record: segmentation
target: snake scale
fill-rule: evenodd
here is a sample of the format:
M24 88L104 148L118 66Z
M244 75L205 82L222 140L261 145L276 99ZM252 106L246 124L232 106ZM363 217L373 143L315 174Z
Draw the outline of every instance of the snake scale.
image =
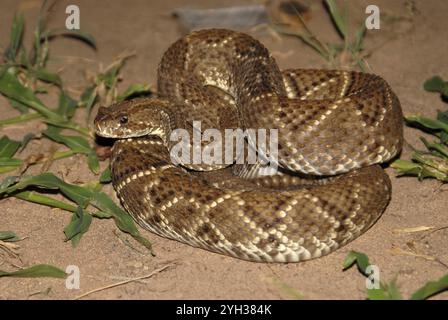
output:
M159 235L197 247L246 260L262 262L297 262L323 256L346 244L367 230L380 216L390 200L391 190L390 180L379 164L387 161L400 152L402 145L402 114L399 100L382 78L372 74L345 71L296 69L280 71L274 59L262 44L247 34L221 29L195 31L172 44L163 56L158 69L158 90L156 96L120 102L108 107L101 107L95 120L95 130L98 135L116 139L111 156L111 168L113 185L125 209L142 227ZM201 165L173 165L170 156L170 134L174 128L191 128L192 120L201 120L204 128L255 128L278 129L278 173L268 176L259 175L259 165L234 165L226 168Z

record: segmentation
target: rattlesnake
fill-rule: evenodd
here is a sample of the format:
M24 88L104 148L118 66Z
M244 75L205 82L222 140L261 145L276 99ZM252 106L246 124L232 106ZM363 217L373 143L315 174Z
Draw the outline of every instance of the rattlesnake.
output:
M100 110L94 122L97 135L119 139L114 145L111 160L113 185L124 207L141 226L159 235L212 251L247 260L263 262L296 262L322 256L342 246L367 230L379 217L390 199L391 187L389 178L378 164L389 160L400 151L402 144L402 114L399 101L386 82L377 75L344 71L318 70L290 70L280 71L274 59L260 42L245 34L227 30L212 29L195 32L178 40L164 54L158 69L158 96L121 102ZM271 176L257 176L258 165L242 165L219 169L200 165L173 165L169 152L171 146L169 136L174 128L188 128L192 120L202 120L204 128L232 127L278 129L278 163L282 171Z

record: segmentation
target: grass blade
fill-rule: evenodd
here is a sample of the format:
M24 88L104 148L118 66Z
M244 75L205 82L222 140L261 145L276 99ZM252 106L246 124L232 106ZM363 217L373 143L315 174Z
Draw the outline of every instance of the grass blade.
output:
M41 133L52 140L65 145L75 152L89 155L93 151L90 147L89 142L85 138L80 136L64 135L59 134L60 130L54 127L51 127Z
M46 32L41 36L41 39L50 39L59 36L72 37L80 40L86 43L92 47L92 48L96 49L96 42L93 36L87 33L83 32L79 30L69 30L65 28L56 28L58 29L53 29Z
M10 158L15 155L15 154L21 146L21 142L15 141L10 139L6 136L3 136L0 140L0 158Z
M7 125L15 124L25 122L32 120L38 119L42 117L42 115L36 112L31 113L30 111L29 113L23 114L19 116L7 119L1 120L0 121L0 126Z
M23 35L24 29L24 18L22 14L16 14L14 18L11 30L10 38L10 42L8 47L5 52L4 55L7 60L15 61L18 52L21 46L22 42Z
M398 159L391 164L391 167L397 170L398 175L419 175L422 169L421 165L415 163L407 160Z
M426 91L433 92L438 92L442 94L443 96L448 97L448 81L444 81L440 76L435 76L425 81L423 86Z
M132 217L119 207L103 192L97 192L94 196L93 202L96 207L105 212L111 214L118 228L122 231L128 233L132 236L139 242L147 248L152 252L152 245L146 238L142 237L135 225Z
M8 98L8 100L11 106L17 110L21 113L24 114L29 112L29 108L25 105L19 102Z
M363 47L363 42L367 29L365 23L361 23L356 33L355 40L352 47L352 52L354 53L358 53L362 51Z
M0 241L12 242L16 242L22 240L19 236L17 236L15 232L9 231L0 231Z
M360 272L367 276L369 276L368 275L366 271L367 267L370 265L369 258L365 254L358 252L354 251L350 251L347 255L343 263L343 270L345 270L349 268L356 263L357 266Z
M67 274L62 270L56 267L50 265L44 264L38 264L40 265L35 265L31 267L12 272L6 272L0 270L0 277L14 277L27 278L46 277L61 278L63 279L67 277Z
M346 39L347 35L346 30L347 30L346 25L346 19L342 16L336 3L334 0L326 0L325 3L327 4L327 8L328 8L332 19L335 24L338 31L340 35L343 39Z
M5 187L7 188L0 189L0 193L6 193L10 194L19 190L25 189L30 186L34 186L46 189L59 189L63 195L76 203L80 206L85 207L89 202L93 195L93 192L86 188L80 186L69 184L63 181L51 173L47 172L42 174L23 179L11 186Z
M0 158L0 167L9 166L14 166L12 167L20 166L22 164L22 160L18 159L6 158Z
M79 242L83 234L87 232L91 224L92 220L92 216L85 211L82 207L78 206L74 212L71 220L68 226L64 230L65 235L67 240L71 240L73 246L76 246Z
M98 174L100 169L99 160L95 151L93 150L89 153L88 154L88 164L89 168L94 174Z
M117 98L117 102L120 102L130 98L133 97L144 95L149 95L151 94L150 85L136 84L132 84L120 95Z
M87 137L91 136L90 130L87 128L81 126L76 123L62 119L55 120L45 119L44 121L48 124L50 124L57 127L69 129L76 131L82 134Z
M14 197L30 202L31 202L47 206L54 208L58 208L66 211L73 212L75 211L77 207L69 204L65 202L38 193L34 191L21 191L23 192L13 193Z
M443 291L448 290L448 274L436 281L431 281L427 283L421 288L416 291L411 297L411 300L423 300L428 298Z
M59 101L58 106L57 113L63 116L64 118L71 119L75 113L78 102L70 97L64 90L61 90L59 97Z
M111 176L110 166L108 166L102 173L100 176L99 181L100 183L105 184L110 183L112 181Z
M368 289L367 291L368 299L371 300L403 300L403 298L396 284L396 283L395 279L389 283L385 283L381 282L380 284L380 288L378 289Z
M52 73L43 68L39 68L38 70L32 72L33 75L38 79L45 82L54 84L55 85L61 87L62 85L62 81L58 74Z
M410 115L405 117L406 121L410 122L411 123L416 123L424 127L425 128L433 130L442 130L448 133L448 124L445 123L441 121L434 119L432 119L415 115Z
M10 69L0 71L0 93L25 105L35 110L43 115L49 119L57 120L62 121L63 119L56 113L45 106L35 95L31 89L24 87L13 73L12 68L8 68Z

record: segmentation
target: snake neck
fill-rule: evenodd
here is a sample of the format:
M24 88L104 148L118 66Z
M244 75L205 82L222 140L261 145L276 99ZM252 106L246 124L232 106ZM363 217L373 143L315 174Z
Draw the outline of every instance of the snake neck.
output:
M163 141L166 146L169 141L169 137L174 127L175 120L172 118L176 117L166 111L168 110L160 109L156 117L152 116L149 122L148 120L148 125L150 125L151 129L148 136L154 136L159 137Z
M182 111L182 108L175 104L167 100L160 98L153 98L135 102L135 106L131 106L129 113L135 117L134 127L132 128L134 132L138 132L136 127L139 126L142 128L141 133L134 136L130 136L125 138L131 138L149 136L160 138L167 147L170 143L170 136L173 130L180 127L182 128L185 117Z

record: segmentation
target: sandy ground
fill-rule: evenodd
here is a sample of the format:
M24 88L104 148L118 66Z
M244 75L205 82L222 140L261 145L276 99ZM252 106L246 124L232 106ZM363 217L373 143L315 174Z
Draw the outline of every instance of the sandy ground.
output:
M448 229L442 230L422 238L423 234L397 235L393 229L423 226L443 227L448 225L446 210L446 188L431 180L420 182L413 178L395 178L393 169L387 168L393 184L392 200L382 218L365 234L345 247L326 257L304 263L283 265L250 263L204 251L142 231L152 241L157 257L151 257L129 237L120 233L117 237L113 221L96 220L76 248L64 240L63 228L69 222L70 214L14 199L0 199L0 230L12 230L27 239L19 243L22 262L0 257L0 269L12 270L11 263L27 266L38 263L50 263L65 269L66 265L78 265L81 272L81 289L67 290L63 280L0 278L0 299L69 299L93 289L122 280L145 275L169 263L175 263L174 267L156 275L150 279L121 286L90 295L91 299L288 299L292 297L276 283L284 283L303 294L305 299L365 299L365 281L355 268L342 272L342 260L351 249L367 253L372 261L380 267L381 279L387 281L396 278L405 298L429 280L437 279L447 273L448 255ZM76 41L65 39L55 40L51 46L54 62L49 66L55 70L63 66L61 73L66 85L75 88L85 84L84 70L96 71L99 61L107 63L124 50L135 50L138 55L125 66L123 87L136 82L155 83L156 67L165 49L181 35L178 24L168 15L173 8L185 6L203 8L242 3L257 3L257 1L143 1L78 1L58 2L55 7L49 26L63 26L66 5L76 3L81 8L81 28L93 34L98 42L97 52ZM448 42L446 37L448 2L441 0L415 1L417 12L413 15L412 29L405 21L368 34L367 44L379 44L396 32L403 33L377 49L368 60L373 71L387 79L400 98L404 112L431 115L446 106L437 95L424 92L422 82L437 73L448 79L448 74L445 68L448 49ZM273 53L281 67L322 68L326 66L324 60L295 38L277 39L264 30L251 33L261 40ZM23 11L29 28L33 26L40 4L37 0L18 1L0 0L0 46L6 46L13 15L20 7ZM50 170L70 182L86 182L96 178L88 171L82 156L53 163ZM337 37L325 14L319 8L310 23L313 30L325 40L331 41ZM406 0L378 1L381 12L393 16L407 15ZM36 123L2 128L0 132L18 140L27 132L38 130ZM396 254L391 250L397 247L407 251L412 242L420 254L436 257L433 261L419 257ZM414 129L405 128L405 139L413 145L420 145L418 138L422 133ZM350 1L350 8L361 18L368 1ZM8 118L16 114L0 97L1 118ZM45 141L33 141L30 151L48 150L49 146ZM124 244L123 239L130 242L139 252ZM435 297L439 299L448 298L448 292ZM109 194L114 194L110 186L105 189ZM69 55L86 59L68 59ZM403 156L409 156L409 150L404 149ZM56 104L54 99L47 101L52 105ZM38 172L39 168L34 168L29 173Z

